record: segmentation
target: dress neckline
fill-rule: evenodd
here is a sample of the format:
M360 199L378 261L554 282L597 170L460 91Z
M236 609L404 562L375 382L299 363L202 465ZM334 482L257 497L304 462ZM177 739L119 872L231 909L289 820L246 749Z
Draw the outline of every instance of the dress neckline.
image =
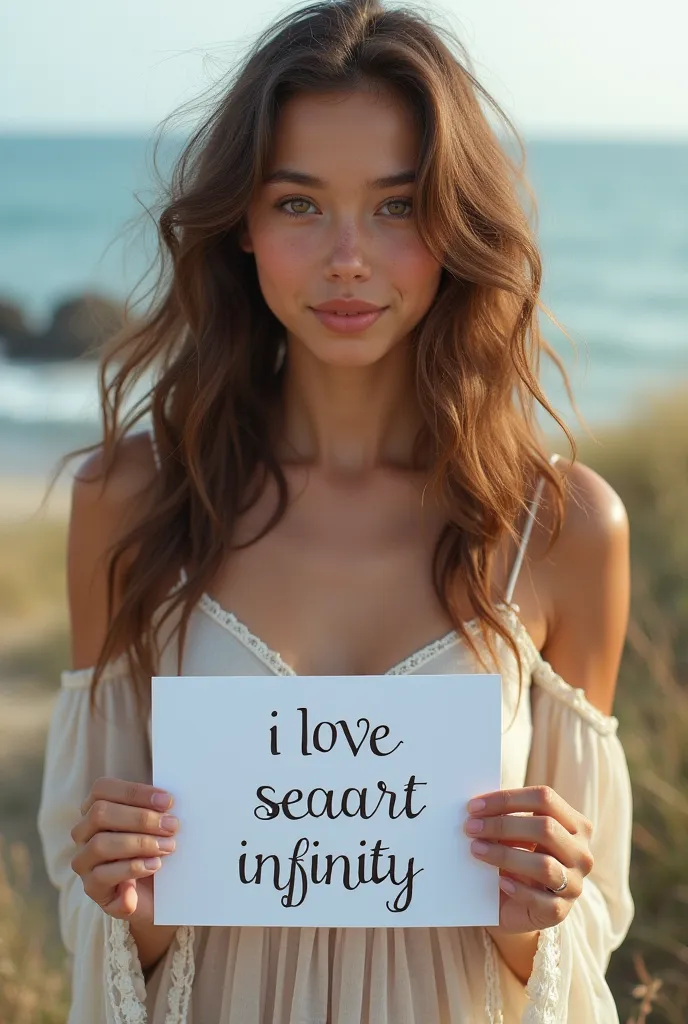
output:
M253 632L232 612L224 607L205 591L197 602L197 608L214 622L233 636L276 675L294 677L299 674L282 657L279 653ZM443 636L432 641L408 655L381 674L386 675L403 675L422 667L444 652L461 643L464 638L453 628ZM477 638L482 635L479 616L461 623L466 631ZM519 606L499 601L495 606L502 614L511 616L519 622L517 614Z

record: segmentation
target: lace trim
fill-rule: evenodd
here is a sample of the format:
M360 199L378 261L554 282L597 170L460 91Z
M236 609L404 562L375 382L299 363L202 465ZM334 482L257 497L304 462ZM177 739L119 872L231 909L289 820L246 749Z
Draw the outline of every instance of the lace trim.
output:
M145 1005L145 984L137 951L127 921L111 919L107 944L106 963L106 991L110 1006L113 1011L115 1024L146 1024L147 1016Z
M572 709L601 735L611 735L617 732L618 726L617 717L605 715L591 704L588 700L583 689L573 687L554 671L547 661L541 660L533 669L533 681L558 700Z
M247 648L263 662L275 674L285 676L296 676L294 670L286 664L278 653L269 648L267 644L249 630L234 614L223 607L205 592L199 600L199 608L207 615L232 634Z
M385 675L403 675L421 667L438 655L456 645L460 639L456 631L451 631L443 637L429 644L420 650L410 655L387 671Z
M444 651L461 642L462 638L457 630L452 630L443 637L427 645L404 659L384 674L389 675L399 675L406 674L426 664ZM483 639L482 631L479 618L475 617L462 623L465 630L479 642ZM516 607L503 603L498 603L495 608L507 617L514 613Z
M203 592L198 602L198 608L234 636L275 674L285 676L296 676L296 672L283 660L280 654L271 648L234 615L208 594ZM461 641L461 637L455 629L413 653L384 673L386 675L403 675L418 669ZM85 669L72 671L65 670L61 674L61 686L66 689L83 689L89 687L93 676L93 667ZM116 678L129 669L126 655L122 654L107 665L102 679ZM463 623L464 629L479 641L483 639L480 621L477 617ZM183 569L178 580L167 593L169 598L173 597L185 583L188 577ZM517 620L517 607L501 603L495 606L508 617Z
M276 674L286 676L296 676L296 672L283 660L280 654L272 649L232 613L207 594L203 592L197 606L206 614L234 636ZM429 644L405 658L383 674L388 675L399 675L406 674L426 664L439 654L457 644L461 638L456 630L452 630L443 637ZM474 618L463 623L465 629L472 635L479 639L482 635L479 618ZM513 611L508 605L498 604L498 608L503 611ZM184 580L184 574L174 589L178 589Z
M601 735L610 735L618 730L618 721L616 717L606 715L589 702L582 688L574 688L560 676L542 656L521 620L514 615L517 643L529 656L532 681L554 698L568 706Z
M485 928L482 932L484 951L485 1010L488 1024L504 1024L502 1005L502 999L498 965L493 941Z
M112 919L110 926L107 946L106 967L106 987L109 1003L114 1015L114 1024L147 1024L147 1014L145 1003L145 983L135 944L126 921ZM194 939L194 927L182 926L176 930L177 947L172 958L165 1024L186 1024L195 972Z
M176 935L178 947L172 958L170 987L168 991L168 1010L165 1020L165 1024L184 1024L187 1020L188 1010L195 972L194 939L194 927L183 926L177 929Z
M522 1018L522 1024L556 1024L556 1017L560 994L560 969L561 937L560 926L541 931L532 971L526 989L526 994L530 1001Z

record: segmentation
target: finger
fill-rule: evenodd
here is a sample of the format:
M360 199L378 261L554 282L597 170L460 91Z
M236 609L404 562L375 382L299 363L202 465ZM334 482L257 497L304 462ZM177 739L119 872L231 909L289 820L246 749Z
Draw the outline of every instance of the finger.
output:
M512 878L500 878L500 887L507 897L524 906L529 920L534 930L541 930L561 923L569 913L572 903L565 899L535 888Z
M89 897L104 908L110 909L110 905L116 900L118 894L115 890L123 883L150 876L160 869L162 861L158 856L153 858L138 858L99 865L90 872L83 880L84 890Z
M509 845L519 843L534 844L553 856L570 868L577 867L581 855L579 841L554 818L546 816L503 815L490 818L470 818L465 824L465 831L470 837L485 841L497 842Z
M567 872L558 860L546 854L534 853L504 846L498 843L477 842L472 844L471 851L477 859L494 865L510 875L516 875L526 881L532 881L553 889L558 888L566 875L567 887L561 894L561 898L574 899L581 895L582 887L580 874L574 869Z
M581 815L548 786L536 786L519 789L503 790L482 795L471 800L468 805L469 812L472 816L484 818L500 815L520 813L529 813L537 815L545 815L556 819L570 833L575 834L580 830L583 819Z
M107 906L107 911L110 916L126 919L132 916L138 907L139 897L139 892L136 880L127 880L118 887L116 898Z
M81 814L85 816L93 803L100 800L138 807L147 808L153 808L159 811L166 811L171 807L173 800L171 795L159 787L112 778L105 777L97 779L88 796L81 806Z
M132 916L139 906L143 889L153 881L153 875L148 875L138 879L129 879L119 885L115 890L116 895L112 902L107 905L106 912L111 916L125 919Z
M143 807L124 805L104 800L94 801L85 815L72 831L72 836L76 843L86 843L95 835L100 832L116 831L157 835L171 835L177 830L179 823L175 816Z
M170 855L175 849L175 840L170 837L157 837L141 834L101 832L97 834L78 850L72 861L72 867L75 872L83 876L97 865L109 862Z

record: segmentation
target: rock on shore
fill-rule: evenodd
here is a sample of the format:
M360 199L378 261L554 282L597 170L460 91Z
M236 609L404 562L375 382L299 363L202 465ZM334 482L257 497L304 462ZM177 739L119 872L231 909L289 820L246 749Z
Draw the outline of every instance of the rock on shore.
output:
M17 304L0 299L0 350L8 359L37 361L60 360L88 357L97 359L99 347L122 327L124 320L124 309L122 304L95 293L86 293L65 300L55 307L49 324L44 331L36 332L27 323L24 312Z

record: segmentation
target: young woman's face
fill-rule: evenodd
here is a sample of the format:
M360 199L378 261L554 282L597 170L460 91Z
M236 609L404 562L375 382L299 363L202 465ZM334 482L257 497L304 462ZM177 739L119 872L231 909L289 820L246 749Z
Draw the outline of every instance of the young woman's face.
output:
M272 163L268 177L250 206L242 248L254 253L261 290L268 305L287 330L290 343L306 346L317 359L336 366L365 366L373 364L402 342L431 306L439 284L442 269L418 237L413 210L414 183L411 179L418 160L419 137L411 113L399 99L386 92L362 90L349 94L297 95L283 107L276 130ZM383 310L364 319L316 313L313 308L337 299L359 299Z

